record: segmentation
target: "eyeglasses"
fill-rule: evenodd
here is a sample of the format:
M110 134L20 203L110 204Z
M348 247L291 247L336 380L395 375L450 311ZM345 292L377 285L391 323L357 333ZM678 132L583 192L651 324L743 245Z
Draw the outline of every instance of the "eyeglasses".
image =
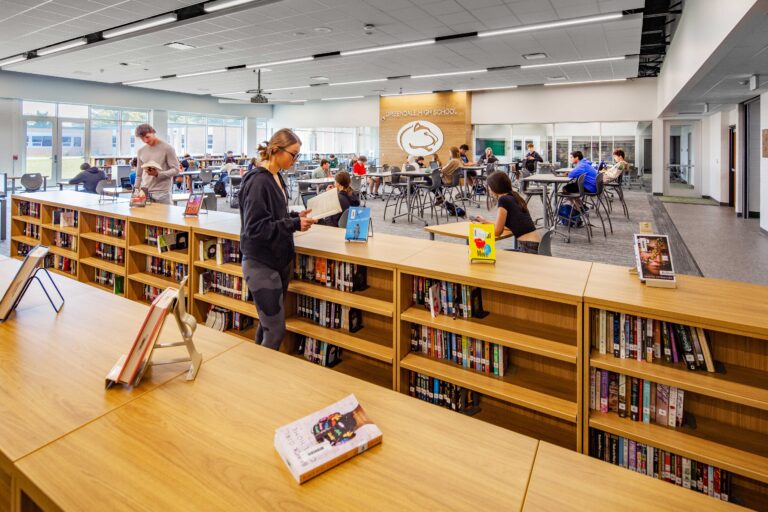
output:
M283 151L287 153L292 156L293 161L296 161L298 158L300 154L299 152L293 153L295 152L288 151L288 150L284 148L279 148Z

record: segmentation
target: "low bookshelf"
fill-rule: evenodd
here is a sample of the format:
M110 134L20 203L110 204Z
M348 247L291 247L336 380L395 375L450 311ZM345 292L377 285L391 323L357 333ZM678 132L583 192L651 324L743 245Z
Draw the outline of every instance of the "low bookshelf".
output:
M18 194L12 195L11 214L11 233L10 256L19 259L23 259L28 253L30 249L36 245L41 243L42 205L40 202Z
M594 455L618 442L636 447L648 459L659 451L682 461L684 475L669 478L686 487L696 487L695 478L685 472L687 467L704 468L708 480L715 477L706 493L755 509L765 509L768 505L768 288L761 286L679 275L677 289L647 288L624 268L594 264L585 294L585 386L584 415L589 421L584 433L585 452ZM608 376L608 391L601 385L602 396L590 397L599 373L602 381ZM629 383L630 389L623 392L615 382ZM636 386L638 397L633 397L632 386ZM602 459L611 458L604 450ZM609 405L599 405L600 398Z
M468 263L467 247L456 244L433 242L428 248L404 260L399 266L398 332L399 390L510 429L572 449L581 448L581 296L589 274L590 263L549 258L543 267L540 258L525 254L502 252L494 265ZM439 312L434 318L428 307L429 288L433 286L440 303Z
M112 292L125 297L126 279L126 265L128 253L127 243L128 221L127 212L116 212L97 207L93 208L81 208L79 257L80 269L79 278L81 282Z

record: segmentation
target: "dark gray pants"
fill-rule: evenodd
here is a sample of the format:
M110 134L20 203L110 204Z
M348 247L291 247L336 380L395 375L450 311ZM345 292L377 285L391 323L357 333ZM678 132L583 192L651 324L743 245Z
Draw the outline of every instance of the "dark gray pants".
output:
M253 259L243 259L242 266L245 280L251 293L259 315L259 326L257 330L255 339L256 343L278 351L286 334L284 300L287 290L293 264L289 263L286 267L279 272Z

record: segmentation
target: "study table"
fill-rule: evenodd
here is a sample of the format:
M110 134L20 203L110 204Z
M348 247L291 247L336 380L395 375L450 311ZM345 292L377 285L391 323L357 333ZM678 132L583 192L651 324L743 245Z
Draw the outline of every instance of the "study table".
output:
M424 227L424 230L428 232L430 236L430 240L434 240L436 235L446 236L453 238L462 238L468 241L471 222L460 222L452 223L450 222L445 224L433 225ZM514 236L509 229L505 228L502 234L496 237L496 240L500 240ZM523 236L520 240L524 240Z
M7 180L11 180L11 185L10 189L7 189L11 195L16 191L16 181L21 179L23 176L7 176ZM42 175L43 182L42 189L43 191L47 191L47 182L50 177L46 175Z
M315 187L318 196L322 191L323 186L326 186L334 183L335 182L334 178L328 177L323 178L298 179L297 183L301 184Z
M552 174L536 174L524 178L521 180L529 183L537 183L541 184L543 188L544 218L544 227L549 228L557 221L556 216L555 205L552 204L557 195L558 188L562 185L569 183L572 180L566 176L559 176ZM550 195L550 186L554 188Z
M160 366L153 369L136 389L130 390L120 387L104 390L105 376L121 354L128 351L149 307L61 276L52 275L67 301L59 314L55 313L37 284L33 283L17 310L8 320L0 325L0 411L3 419L0 423L0 510L9 510L12 467L19 459L138 397L157 386L186 372L188 365L178 364ZM199 327L195 334L195 343L205 362L240 343L236 338L220 334L205 327ZM18 260L0 261L0 285L9 282L21 264ZM161 335L161 342L181 341L175 323L167 323ZM180 348L170 348L156 353L162 360L187 354Z

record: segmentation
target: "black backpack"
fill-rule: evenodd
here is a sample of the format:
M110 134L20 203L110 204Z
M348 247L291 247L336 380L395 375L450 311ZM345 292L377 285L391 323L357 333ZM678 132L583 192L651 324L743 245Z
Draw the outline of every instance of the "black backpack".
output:
M216 181L213 187L213 192L221 197L226 197L227 195L226 188L225 184L221 181Z

